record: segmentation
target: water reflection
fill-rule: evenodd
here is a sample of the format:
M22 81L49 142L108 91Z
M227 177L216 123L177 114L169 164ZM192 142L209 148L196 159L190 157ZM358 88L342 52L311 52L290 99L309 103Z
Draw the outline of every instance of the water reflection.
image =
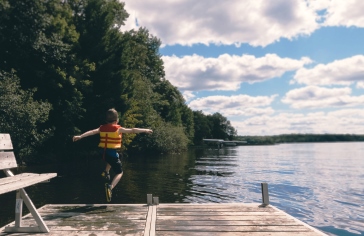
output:
M135 156L126 157L123 161L124 175L119 185L114 189L113 198L113 203L146 203L146 193L151 193L155 196L159 196L161 203L186 202L202 203L207 202L261 202L260 183L267 182L269 186L270 202L279 208L307 223L333 235L353 235L364 234L364 181L364 163L363 159L364 149L363 143L306 143L304 144L287 144L267 146L245 146L229 147L218 150L204 148L192 149L185 153L179 155ZM78 163L67 163L51 166L32 167L16 170L20 172L57 172L59 177L53 179L50 183L33 186L26 189L37 207L47 204L105 203L103 185L100 174L104 167L104 163L96 157L91 157ZM0 226L14 220L15 193L0 195Z

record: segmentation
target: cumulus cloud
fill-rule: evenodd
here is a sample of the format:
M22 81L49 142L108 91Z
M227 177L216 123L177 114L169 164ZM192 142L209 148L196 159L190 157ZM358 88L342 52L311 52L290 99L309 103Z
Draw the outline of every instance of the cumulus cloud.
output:
M194 91L201 90L235 90L239 89L241 83L253 83L260 82L282 76L285 72L298 69L311 62L309 58L303 58L298 60L287 58L282 58L274 54L268 54L263 57L257 58L251 55L234 56L234 55L223 54L216 58L207 58L197 55L180 57L174 56L162 56L164 62L166 77L172 84L182 90Z
M360 0L348 0L344 1L340 0L332 0L330 1L324 0L321 9L325 9L326 13L324 16L325 19L323 23L324 26L344 26L349 27L353 26L360 27L364 27L364 17L362 9L364 9L364 1Z
M359 82L358 86L361 87L364 80L364 55L357 55L352 57L339 60L326 64L321 64L317 65L311 69L303 68L298 69L291 83L296 83L310 85L348 85Z
M349 26L364 27L364 16L361 11L364 7L364 0L277 0L273 1L259 0L247 0L243 1L229 0L210 0L208 3L204 1L186 0L125 0L125 7L130 16L123 29L127 30L141 26L149 29L152 34L160 38L165 45L189 45L200 43L208 45L212 43L229 45L245 43L255 46L265 46L278 41L282 38L293 39L302 35L309 35L322 26Z
M322 134L364 134L364 109L343 109L331 112L315 112L306 114L288 113L282 113L272 116L259 116L241 120L236 120L231 122L232 126L237 129L239 135L273 135L297 133L305 134L309 133Z
M309 35L319 27L317 21L317 14L314 9L307 4L306 0L277 0L273 1L259 0L238 1L234 0L226 0L222 1L218 0L203 1L187 0L125 0L125 8L132 15L126 23L125 29L136 28L136 18L139 25L148 28L153 35L157 35L161 39L164 44L173 45L177 44L186 45L190 45L200 43L208 45L212 43L217 44L224 44L231 45L235 44L248 43L254 46L265 46L277 41L281 38L286 38L291 39L300 35Z
M306 87L292 90L286 93L285 97L282 98L282 102L288 104L293 108L299 109L306 108L311 108L338 107L347 107L351 106L364 105L364 95L360 96L350 96L351 92L351 89L347 87L345 88L326 88L314 86L308 86Z
M184 91L182 94L182 95L184 98L186 102L188 102L194 98L195 97L196 97L193 93L192 91Z
M200 110L207 114L212 114L218 112L226 116L232 117L237 116L245 116L268 115L273 114L274 110L269 106L274 100L278 95L266 96L260 96L254 97L246 95L237 95L235 96L212 96L200 98L194 100L189 103L189 107L193 110Z

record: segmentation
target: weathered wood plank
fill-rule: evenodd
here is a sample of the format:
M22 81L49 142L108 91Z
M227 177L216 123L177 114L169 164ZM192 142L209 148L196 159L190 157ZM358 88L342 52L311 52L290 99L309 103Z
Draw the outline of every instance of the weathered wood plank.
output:
M44 210L40 210L39 212L45 214L51 215L52 214L66 215L68 214L75 215L79 214L86 215L92 215L96 214L105 215L112 215L109 213L114 213L115 215L122 214L128 214L126 213L135 214L143 214L147 212L147 209L142 210L138 209L134 208L136 209L122 209L118 210L112 209L105 209L104 211L100 210L90 211L71 211L69 210L65 211L61 211L57 210L57 211Z
M129 226L133 226L138 225L144 228L145 224L145 220L127 219L122 219L104 220L100 219L88 220L72 220L66 219L68 220L49 220L51 221L46 220L47 224L47 226L51 228L51 227L56 226L54 227L65 226L73 226L78 225L83 226L87 226L91 224L102 226L100 225L118 225ZM24 225L28 225L30 226L34 224L35 223L33 219L27 219L22 221Z
M148 211L148 207L147 205L137 204L123 205L115 204L111 205L99 204L90 204L86 205L47 205L44 207L38 210L41 213L50 213L67 212L71 212L88 214L92 214L100 212L104 212L113 211L117 213L129 212L146 212Z
M273 206L272 207L272 208L278 211L284 213L282 214L286 215L286 217L295 221L301 224L315 232L319 235L327 235L317 229L297 219L283 211Z
M32 174L26 173L24 174L19 174L14 176L2 178L0 178L0 194L1 194L13 191L33 185L50 179L57 176L57 174L56 173L36 174Z
M153 211L151 224L151 228L149 234L149 236L155 236L156 232L156 228L157 212L157 206L153 206Z
M203 203L199 204L193 203L183 203L185 204L178 203L175 203L171 204L162 204L158 205L158 209L166 209L181 208L206 209L216 209L220 208L227 209L233 209L238 208L242 209L247 208L258 208L265 209L270 208L270 206L264 207L260 207L260 204L254 203Z
M258 204L249 205L243 204L187 204L183 205L165 204L161 204L158 208L158 218L156 228L156 235L187 235L191 236L196 235L225 235L253 235L323 235L312 227L308 227L298 220L292 217L287 217L287 214L276 208L268 206L262 207Z
M187 231L183 232L179 231L178 232L174 231L158 231L157 234L159 236L247 236L245 235L254 236L292 236L292 232L197 232ZM317 236L317 234L313 232L294 232L294 236Z
M143 236L144 232L142 232L130 230L129 231L125 230L115 231L117 230L107 231L80 231L82 230L76 231L53 231L52 229L52 231L46 234L42 233L38 234L33 234L32 232L31 236L45 236L43 235L52 236L98 236L96 235L109 236L121 235L124 236ZM23 236L28 235L30 234L18 233L12 233L11 236ZM0 236L9 236L9 234L4 233L0 233Z
M158 216L159 223L162 220L183 220L192 221L196 220L211 221L219 221L223 220L227 221L236 220L256 220L260 219L265 221L277 219L279 217L281 217L281 219L285 219L286 217L278 215L269 215L265 216L255 215L235 216L183 216L183 218L180 217L182 216Z
M162 211L158 211L158 215L161 216L171 216L175 215L184 216L235 216L254 215L264 216L269 215L284 215L280 212L240 212L220 211L180 211L176 212L168 211L169 212Z
M292 225L290 226L297 225L301 225L295 221L290 219L283 218L281 219L277 219L263 220L259 219L255 220L217 220L205 221L197 220L193 221L183 220L165 220L157 224L160 226L166 225L187 226L231 226L258 225Z
M235 212L275 212L275 210L274 209L270 207L260 208L249 207L249 208L238 207L234 207L222 208L224 207L216 208L201 208L203 207L195 208L191 208L181 207L175 208L177 207L171 208L160 207L162 208L157 207L160 212L171 212L176 211L195 212L199 212L202 210L205 212L218 212L222 211L222 212L226 211Z
M29 179L30 179L39 175L40 174L30 173L22 173L9 177L5 177L0 179L0 188L2 184L3 185L12 184L19 182Z
M17 164L15 156L13 152L6 152L0 151L0 170L7 169L9 169L17 167Z
M10 136L9 134L2 134L4 133L0 134L0 150L12 150L13 148Z
M255 205L257 212L254 212L254 205L244 204L239 203L241 209L249 209L249 212L244 212L240 213L236 211L230 211L232 204L207 204L203 206L200 204L188 204L176 206L172 204L172 208L168 210L169 204L163 204L156 206L119 204L117 205L107 205L103 204L99 205L47 205L39 209L51 232L47 235L140 235L149 236L153 235L186 236L223 236L254 235L258 236L265 235L282 235L309 236L326 235L311 227L307 226L302 222L274 207L262 212L258 205ZM23 223L27 226L36 225L29 215L23 218ZM200 211L194 210L197 205ZM147 224L148 215L149 213L149 220Z
M145 227L144 236L148 236L150 235L151 225L153 214L153 206L149 206L148 208L148 212L145 224ZM150 199L150 194L148 194L148 203Z
M191 226L185 227L187 226L165 225L161 226L157 223L156 231L161 231L165 230L170 231L190 231L199 232L197 231L206 232L307 232L312 231L306 227L302 225L296 225L292 226L288 225L281 226L269 225L258 225L236 226Z

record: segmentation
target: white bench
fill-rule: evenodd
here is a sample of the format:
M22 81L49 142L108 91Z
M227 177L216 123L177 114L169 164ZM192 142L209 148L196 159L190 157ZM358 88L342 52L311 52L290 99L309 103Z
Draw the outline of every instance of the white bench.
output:
M14 175L10 169L18 167L14 153L12 151L13 147L9 134L0 134L0 170L3 170L7 177L3 178L0 178L0 194L9 192L16 191L15 219L15 227L5 227L5 232L18 232L22 233L49 232L49 230L29 197L23 188L42 182L47 181L52 178L58 175L55 173L38 174L32 173L25 173ZM23 201L34 218L38 226L30 227L22 227L21 224L22 217Z

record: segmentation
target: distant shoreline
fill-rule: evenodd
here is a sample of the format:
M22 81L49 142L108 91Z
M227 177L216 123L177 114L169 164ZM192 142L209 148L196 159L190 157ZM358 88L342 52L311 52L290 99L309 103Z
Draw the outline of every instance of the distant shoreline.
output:
M261 136L238 136L233 140L240 141L247 141L247 144L242 145L263 145L270 144L291 143L314 142L357 142L364 141L364 135L352 134L281 134L283 135Z

